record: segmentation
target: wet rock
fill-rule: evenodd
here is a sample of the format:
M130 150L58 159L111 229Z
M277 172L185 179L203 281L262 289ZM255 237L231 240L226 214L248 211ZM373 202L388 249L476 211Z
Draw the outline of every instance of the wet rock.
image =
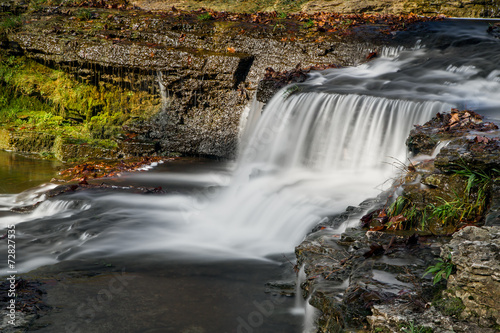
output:
M402 327L420 329L428 329L434 332L496 332L498 327L498 312L500 308L497 301L500 289L498 276L500 228L484 228L468 227L454 234L450 242L443 245L441 249L441 257L445 258L450 256L457 269L456 273L450 276L446 290L432 302L433 306L429 303L420 311L416 311L403 303L392 303L372 306L372 315L366 317L373 331L399 332Z
M451 172L464 167L467 167L489 173L495 169L500 171L500 159L498 153L500 149L500 142L499 138L477 135L472 138L461 138L450 141L447 146L441 149L434 162L435 166L442 171L447 172Z
M484 122L482 116L470 110L459 111L453 108L450 113L442 114L438 113L433 119L423 125L418 125L411 131L406 143L409 151L415 155L421 154L426 155L431 155L439 142L457 137L462 137L467 132L489 132L497 130L499 127L492 123Z
M281 280L277 281L271 281L266 283L266 288L265 292L277 295L292 296L294 296L296 292L296 285L295 281L291 280Z
M488 33L496 38L500 38L500 24L496 23L490 25L487 30Z
M67 169L60 171L59 175L62 180L69 181L73 181L77 180L86 182L86 180L108 177L115 177L127 172L131 172L150 169L153 166L164 163L164 162L173 160L175 158L157 157L146 157L123 159L118 161L102 160L91 160L84 163L75 165Z
M492 193L490 206L485 218L484 226L500 226L500 179L493 180L492 189Z
M256 97L259 102L267 103L284 85L283 85L278 82L270 80L261 80L258 84L256 95Z
M307 79L309 71L318 70L322 70L330 68L336 68L340 67L339 65L331 64L311 66L302 68L300 62L294 69L280 72L275 71L271 66L267 68L263 79L259 83L256 94L257 100L261 102L266 103L282 88L290 84L303 82ZM299 90L292 87L287 91L286 96Z
M279 85L304 80L308 71L326 68L329 64L352 65L366 61L366 54L384 45L395 45L401 42L379 31L378 27L406 29L410 22L394 16L347 19L335 14L318 14L325 27L337 29L332 32L317 30L312 34L301 26L302 15L279 20L273 13L251 15L222 12L209 12L213 19L204 21L198 19L200 12L188 13L168 8L168 12L154 13L137 10L123 11L124 4L105 6L89 2L88 17L82 17L80 8L62 7L56 9L47 7L32 13L22 26L6 34L6 41L2 45L14 52L49 67L72 74L79 80L101 87L110 84L130 93L142 92L149 103L148 116L124 123L123 134L132 136L136 142L145 143L141 147L160 155L172 152L230 158L235 156L238 139L239 120L243 109L255 95L256 90L267 91L259 95L259 100L268 100ZM94 151L72 147L63 152L72 156L106 154L112 158L129 154L138 155L137 146L118 144L115 150ZM105 113L107 102L93 105L86 113L81 110L72 117L81 122ZM258 83L269 66L283 77L272 84L262 83L257 90ZM340 34L339 29L350 29L356 25L356 34ZM410 21L423 20L414 15ZM370 24L377 24L377 29L373 29ZM341 18L347 24L338 24ZM301 68L292 69L299 63Z
M105 182L97 183L87 183L86 180L82 180L81 182L77 184L61 185L47 192L46 195L49 198L56 197L64 194L85 191L93 191L112 190L118 192L126 192L140 194L165 194L166 192L160 187L152 188L154 187L118 186L114 185L103 183ZM26 213L30 208L34 208L37 206L28 206L24 208Z
M400 332L404 329L413 332L456 333L493 333L497 331L493 329L481 328L475 324L458 321L452 317L446 316L432 306L421 312L416 312L407 305L408 304L404 304L384 305L375 305L372 310L373 314L367 317L371 330L377 332Z
M0 322L0 331L6 333L11 333L24 332L33 325L33 321L51 308L42 300L45 292L40 282L36 280L28 280L21 278L5 281L0 284L0 303L1 307L0 314L3 318ZM9 317L10 311L7 307L11 304L11 300L15 300L15 319L10 322L11 318ZM11 280L16 292L15 298L8 295L11 288Z
M0 129L0 149L10 149L15 151L28 152L49 152L53 149L56 138L56 136L52 134L32 131L27 133L23 134L5 129Z
M426 268L438 254L439 245L423 246L416 240L411 240L408 236L369 231L352 228L339 235L327 228L323 228L311 234L295 249L299 266L304 264L304 270L307 276L306 282L302 286L310 298L310 303L321 311L319 322L322 330L326 332L344 327L361 327L366 324L366 317L371 314L371 308L376 304L383 304L400 301L412 307L422 307L431 298L433 286L427 281L421 281L421 277ZM364 210L355 215L358 220Z
M500 305L498 301L500 294L500 227L467 227L455 234L450 242L443 247L441 256L446 257L450 254L452 263L456 265L457 272L448 279L448 293L452 296L460 298L466 309L460 314L461 318L475 323L481 327L500 327Z

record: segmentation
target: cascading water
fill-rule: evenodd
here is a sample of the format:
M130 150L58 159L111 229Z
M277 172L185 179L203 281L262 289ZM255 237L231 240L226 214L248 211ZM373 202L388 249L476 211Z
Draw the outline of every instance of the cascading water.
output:
M335 69L314 73L309 81L278 92L260 115L261 106L257 102L249 112L247 126L254 129L251 134L245 133L239 159L232 177L227 170L188 176L184 182L201 190L189 195L171 193L166 196L153 198L126 194L105 194L98 199L77 195L66 199L86 202L95 213L108 219L106 227L94 228L90 222L80 232L88 231L96 236L75 248L73 242L58 244L59 250L52 249L43 255L53 258L52 253L58 253L57 260L76 258L95 253L113 255L123 253L176 252L180 257L221 259L230 258L263 258L274 253L290 253L312 226L324 216L338 212L380 192L380 186L395 172L390 164L395 161L406 162L405 139L413 125L423 123L438 112L444 112L462 104L473 94L487 106L491 106L491 94L500 84L492 70L483 78L477 77L478 67L446 64L439 70L424 71L415 69L432 51L421 49L418 42L416 47L407 51L396 49L382 52L383 56L375 61L353 68ZM464 95L461 80L474 78L475 84L489 88ZM169 174L155 179L170 182L181 175ZM71 227L71 221L63 221L67 227ZM23 222L29 216L17 218Z

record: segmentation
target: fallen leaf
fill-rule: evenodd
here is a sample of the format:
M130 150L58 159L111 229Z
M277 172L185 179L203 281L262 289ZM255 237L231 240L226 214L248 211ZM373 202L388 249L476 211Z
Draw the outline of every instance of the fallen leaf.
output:
M449 122L450 125L454 124L459 121L459 115L458 113L454 113L454 115L453 113Z
M369 231L379 231L384 230L385 227L383 226L376 226L371 228L370 227Z
M489 142L490 141L487 137L481 136L476 136L475 139L476 142L479 143L485 143L485 144Z
M370 53L369 53L367 57L365 58L368 60L372 59L377 57L378 55L377 51L375 51Z

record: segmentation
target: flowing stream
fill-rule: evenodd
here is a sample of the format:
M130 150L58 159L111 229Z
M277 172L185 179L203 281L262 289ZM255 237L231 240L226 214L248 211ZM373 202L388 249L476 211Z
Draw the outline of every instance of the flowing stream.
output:
M74 285L57 284L52 290L52 302L66 310L48 316L46 332L63 332L67 322L76 322L83 332L128 332L302 332L303 319L296 315L296 303L291 299L269 299L271 294L264 294L264 283L272 279L289 279L293 277L291 266L284 257L293 261L293 249L322 218L342 211L380 193L397 170L394 164L407 161L405 140L414 124L422 124L438 112L448 112L452 107L472 109L487 116L488 120L500 121L500 50L499 41L486 33L487 22L450 21L430 24L418 34L411 35L411 47L381 50L379 58L360 66L312 73L308 81L282 90L262 110L257 102L249 113L237 162L222 162L195 160L167 163L149 172L125 175L119 179L105 181L118 186L161 186L168 192L164 195L133 194L126 190L81 192L45 199L44 190L54 185L46 185L18 193L9 192L0 196L0 229L15 223L17 235L17 267L19 272L35 271L40 276L60 272L91 270L101 262L121 273L125 270L137 278L126 292L110 299L106 310L88 310L84 299L92 299L107 282L95 280L86 290ZM42 201L30 214L9 213L11 207L32 204ZM2 242L1 251L6 254L6 247Z

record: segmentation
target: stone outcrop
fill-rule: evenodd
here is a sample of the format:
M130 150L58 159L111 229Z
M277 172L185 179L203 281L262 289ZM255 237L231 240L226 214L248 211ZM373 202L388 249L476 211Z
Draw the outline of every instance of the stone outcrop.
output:
M400 308L423 309L428 301L432 286L428 280L421 281L421 277L440 247L434 244L424 245L418 242L418 238L391 235L380 232L365 232L361 230L350 229L337 238L326 231L320 231L310 236L297 248L296 253L299 259L299 263L304 264L308 279L303 286L310 296L310 304L322 311L319 321L321 333L340 328L356 328L364 325L367 316L372 313L371 308L376 305L391 304Z
M500 327L500 276L500 226L492 227L468 227L455 233L451 241L443 247L442 258L451 256L451 261L456 267L457 272L450 277L447 285L449 297L458 297L463 303L465 308L460 317L469 321L473 322L482 327Z
M357 207L350 207L342 215L325 218L296 249L298 264L304 267L307 278L302 286L310 303L321 311L318 321L320 333L365 327L378 332L400 332L402 328L424 332L494 332L498 329L500 280L498 274L500 261L499 250L500 231L498 182L499 178L498 129L494 124L482 122L482 117L470 111L453 110L450 114L439 114L429 122L414 129L407 142L413 153L421 155L420 161L410 165L395 186L400 188L399 200L391 199L392 192L383 194L377 199L368 200ZM430 275L423 276L428 267L440 265L443 272L447 266L452 276L434 284ZM360 220L359 227L348 229L338 236L335 231L342 222L354 225ZM436 220L440 209L446 210L446 215ZM438 152L433 152L443 142L449 143ZM475 213L465 217L464 207Z

